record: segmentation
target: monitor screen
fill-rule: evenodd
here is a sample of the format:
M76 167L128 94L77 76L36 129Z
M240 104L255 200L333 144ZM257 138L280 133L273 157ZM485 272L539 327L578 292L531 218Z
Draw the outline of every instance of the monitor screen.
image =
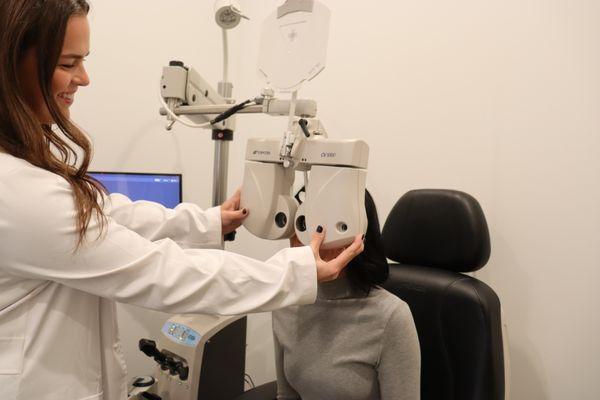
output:
M145 200L157 202L169 208L173 208L182 201L182 176L179 174L160 174L138 173L96 172L89 172L88 174L95 178L105 186L109 193L120 193L125 195L133 201L140 200Z

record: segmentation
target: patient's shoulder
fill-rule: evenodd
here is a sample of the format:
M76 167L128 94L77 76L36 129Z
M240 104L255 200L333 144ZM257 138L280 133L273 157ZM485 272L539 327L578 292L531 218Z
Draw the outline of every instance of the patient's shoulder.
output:
M383 288L379 287L372 290L369 296L372 301L376 302L378 307L381 311L381 316L385 325L395 324L407 322L413 323L413 318L408 304L398 297Z
M381 287L377 287L372 289L369 295L369 298L383 306L388 307L391 309L409 309L408 304L400 298L385 289Z

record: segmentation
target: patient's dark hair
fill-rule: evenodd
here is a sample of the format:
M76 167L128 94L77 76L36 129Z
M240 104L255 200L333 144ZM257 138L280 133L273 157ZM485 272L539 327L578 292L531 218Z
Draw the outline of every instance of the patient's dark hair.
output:
M357 289L362 291L368 295L372 289L380 285L388 279L389 269L384 253L378 216L376 207L373 199L369 192L365 190L365 205L368 223L365 239L364 251L351 261L346 268L346 273L352 285Z

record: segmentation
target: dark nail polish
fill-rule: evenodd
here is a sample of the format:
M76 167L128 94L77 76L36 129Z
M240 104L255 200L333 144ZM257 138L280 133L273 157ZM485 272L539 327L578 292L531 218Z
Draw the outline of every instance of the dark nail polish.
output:
M319 225L316 230L318 233L322 233L323 229L324 228L320 225Z
M247 214L247 209L243 208L242 211L242 212L244 215Z

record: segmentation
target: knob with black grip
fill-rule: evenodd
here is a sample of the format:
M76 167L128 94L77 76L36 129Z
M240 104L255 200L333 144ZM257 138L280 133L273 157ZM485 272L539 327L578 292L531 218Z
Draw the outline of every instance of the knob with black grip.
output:
M141 351L149 357L151 357L160 364L164 363L165 359L164 355L157 349L155 341L149 339L145 339L141 338L139 342L138 346Z
M162 397L159 396L148 392L142 392L140 395L143 399L148 400L162 400Z
M179 367L179 376L182 381L184 381L188 379L189 373L189 367L187 366L183 366L183 363L180 369Z
M177 369L178 369L178 365L182 363L176 361L176 359L170 356L166 356L165 365L169 372L173 376L178 374Z

